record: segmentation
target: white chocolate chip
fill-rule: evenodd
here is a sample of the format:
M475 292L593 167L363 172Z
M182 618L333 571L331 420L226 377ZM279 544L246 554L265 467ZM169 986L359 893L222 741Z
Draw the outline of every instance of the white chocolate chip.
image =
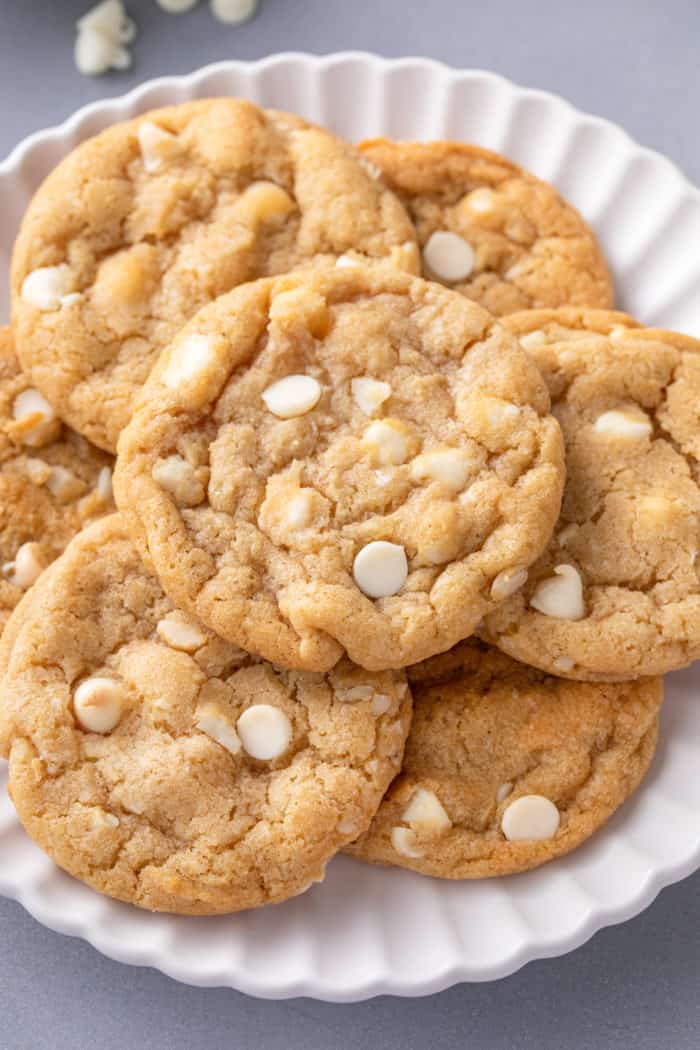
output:
M567 656L562 655L555 658L553 662L553 666L555 670L564 673L571 671L574 668L575 664L574 660Z
M181 149L176 135L169 132L150 121L142 121L138 128L138 139L144 166L146 172L151 173L159 169L165 162L178 154Z
M114 828L119 826L120 822L118 818L113 814L105 812L104 817L104 822L109 826Z
M312 517L313 503L310 489L300 489L289 501L286 508L285 515L287 523L292 529L300 529L308 527Z
M391 396L392 390L389 383L366 377L358 377L351 380L351 393L356 404L365 415L370 416Z
M354 257L347 253L345 253L337 257L335 267L344 268L354 267L362 265L361 260Z
M470 244L457 234L447 231L436 231L431 235L423 249L423 255L424 261L431 272L435 274L440 280L452 283L466 279L472 272L475 261L475 253Z
M399 421L387 420L378 420L368 426L362 438L362 446L374 456L381 466L396 465L404 463L408 456L409 448L407 437L408 432L406 426Z
M596 432L620 438L631 439L648 437L652 432L652 424L646 415L640 411L634 413L618 410L612 410L604 413L597 418L593 426Z
M321 386L315 378L305 375L290 375L270 385L262 394L262 398L270 412L279 418L286 419L297 417L306 414L315 407L321 397Z
M192 506L198 504L204 497L205 491L204 486L198 478L194 467L179 455L174 454L163 459L157 460L152 469L151 474L154 481L163 489L171 494L179 504Z
M372 711L375 716L379 717L388 712L392 704L392 698L386 694L374 694L372 701Z
M417 845L417 838L415 833L412 829L398 826L391 828L391 843L396 853L409 858L416 859L423 857L424 853Z
M34 584L46 566L40 546L37 542L26 542L20 546L16 553L14 561L6 564L3 568L7 575L10 583L25 590Z
M501 822L502 831L508 841L539 841L551 838L556 834L560 821L560 815L556 806L548 799L540 795L524 795L512 802L504 811Z
M171 389L175 389L197 378L209 368L215 359L215 353L212 341L206 335L195 333L180 342L171 354L170 358L161 378L164 385Z
M180 14L191 10L200 0L156 0L159 6L168 13L175 14Z
M515 567L504 570L498 574L493 581L491 588L491 597L496 601L502 601L514 594L524 585L528 577L528 570L522 567Z
M519 336L519 344L526 350L531 349L546 343L547 337L544 331L537 329Z
M401 590L408 576L408 566L405 551L402 546L385 541L374 541L361 548L354 561L353 575L358 588L370 598L379 598L391 596Z
M434 792L419 786L415 790L407 807L402 815L402 820L414 830L426 834L439 834L451 827L452 823L439 799Z
M195 726L231 754L235 755L241 750L241 741L234 727L224 717L216 705L212 703L206 703L197 708Z
M496 794L497 804L503 802L511 793L513 789L513 784L510 782L504 782L498 788Z
M112 478L112 471L108 466L104 466L99 472L97 484L97 491L100 498L105 502L109 502L113 499Z
M543 580L538 584L530 600L530 606L545 615L568 620L581 620L585 615L582 580L579 572L571 565L562 564L554 568L554 576Z
M210 0L210 8L215 18L224 23L234 25L242 24L254 16L258 5L258 0Z
M342 819L337 826L337 830L341 835L350 837L354 839L360 834L360 828L356 821L349 819Z
M12 408L13 418L18 422L23 424L20 431L21 442L29 447L39 447L56 436L55 430L57 421L54 409L36 389L30 387L20 392L14 400Z
M261 760L271 760L280 757L288 748L292 738L292 728L289 718L280 708L266 704L255 704L245 710L238 719L237 728L244 749L251 757Z
M76 717L86 731L104 734L111 732L118 724L122 716L125 696L124 686L119 682L111 678L97 676L83 681L74 692L73 705Z
M73 472L59 465L52 467L48 478L46 482L46 486L55 498L60 501L66 501L78 495L84 488L83 483Z
M63 300L72 292L73 277L69 267L66 263L58 265L38 268L26 276L23 282L21 290L21 297L24 302L44 312L57 311L63 304Z
M207 637L198 625L179 611L173 611L158 622L156 630L160 638L169 646L175 649L190 653L195 651L205 644Z
M343 702L354 702L370 700L374 694L372 687L367 685L359 685L348 687L335 687L334 690L336 699Z
M414 459L411 464L411 475L414 481L433 480L441 483L454 492L458 491L464 487L468 478L473 463L467 453L462 450L454 448L444 448L421 454Z
M460 207L465 208L475 214L484 214L493 210L496 198L494 193L490 188L482 187L474 190L464 197L461 203Z

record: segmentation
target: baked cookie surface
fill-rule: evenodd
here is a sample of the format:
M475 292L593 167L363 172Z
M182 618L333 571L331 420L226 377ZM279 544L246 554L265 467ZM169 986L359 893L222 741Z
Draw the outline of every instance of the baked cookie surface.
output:
M133 400L159 351L201 306L244 281L289 270L303 263L331 261L349 250L418 271L414 229L398 200L367 171L359 154L334 136L291 115L262 110L247 101L223 98L191 102L154 111L111 127L77 147L49 176L36 193L23 222L12 259L13 318L21 360L34 382L69 424L100 446L114 452L119 432L130 417Z
M532 568L526 585L487 620L483 636L516 658L570 678L613 681L673 671L700 657L700 437L700 342L683 335L641 327L624 315L606 312L563 310L524 313L504 320L532 356L548 384L556 417L562 426L566 445L567 476L561 516L548 549Z
M288 898L319 878L329 858L368 825L390 780L398 772L410 718L410 697L403 673L370 674L344 662L329 676L285 672L251 658L174 609L157 582L144 569L116 514L83 531L37 585L15 638L3 686L0 739L9 760L10 792L22 823L37 843L65 870L103 893L151 909L196 914L234 911Z
M445 649L470 634L483 615L512 592L548 540L559 510L563 473L561 436L539 373L509 334L477 305L436 285L381 267L354 266L310 271L241 287L200 312L158 362L119 447L114 489L130 528L174 602L235 643L276 663L319 671L330 669L344 652L367 668L401 667Z
M367 833L346 851L368 861L402 866L429 875L456 880L504 875L536 867L579 846L601 826L638 785L653 758L662 696L662 679L647 679L629 683L580 683L552 677L521 664L473 639L408 671L414 698L414 716L400 776L393 782Z
M21 369L13 348L10 327L0 327L0 630L8 615L45 566L61 553L69 541L86 523L114 509L111 488L112 457L91 445L81 436L64 426Z
M411 143L377 139L364 142L359 147L405 205L415 225L423 259L423 276L442 282L478 302L498 316L529 308L573 305L605 308L613 306L613 288L607 265L593 233L576 210L559 196L553 187L499 155L472 145L451 142Z

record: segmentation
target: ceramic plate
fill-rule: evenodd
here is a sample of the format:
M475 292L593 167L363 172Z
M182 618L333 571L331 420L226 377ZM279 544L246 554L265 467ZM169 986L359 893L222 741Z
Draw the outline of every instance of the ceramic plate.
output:
M649 904L661 888L700 868L700 668L668 677L660 747L644 787L592 840L569 856L532 873L492 881L448 883L337 858L329 867L325 882L286 904L226 918L196 919L149 914L104 898L59 871L26 837L3 790L0 802L0 892L19 900L35 918L55 930L85 938L107 956L129 963L151 966L191 984L229 986L254 995L277 998L305 995L348 1002L383 993L419 996L460 982L500 978L533 959L567 953L603 926L629 918ZM154 107L212 95L239 95L309 117L350 139L379 135L414 139L457 138L497 149L555 184L596 229L613 271L620 305L644 322L700 334L700 195L668 160L635 144L622 130L605 121L580 113L556 96L519 87L487 72L454 70L424 59L383 60L367 54L345 53L322 58L299 54L277 55L255 63L225 62L187 76L154 80L123 97L89 105L58 127L30 136L0 167L0 319L7 316L7 272L13 239L29 198L47 172L77 143L108 125Z

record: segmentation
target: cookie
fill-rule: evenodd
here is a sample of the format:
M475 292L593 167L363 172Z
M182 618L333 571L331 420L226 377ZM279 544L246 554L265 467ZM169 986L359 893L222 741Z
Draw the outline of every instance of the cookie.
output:
M684 666L700 656L700 430L698 425L700 398L700 343L690 337L642 327L624 315L597 311L560 310L524 313L505 320L509 329L520 338L548 383L555 414L561 424L566 445L567 477L561 516L550 545L530 571L526 585L486 621L484 636L514 657L553 673L584 680L612 681L663 673Z
M384 259L418 272L414 230L400 202L370 174L358 153L329 133L291 115L260 109L248 101L221 98L191 102L155 111L111 127L78 147L58 165L37 191L23 222L12 259L12 302L18 352L34 383L70 425L101 447L114 452L119 432L130 418L132 403L157 355L198 308L229 289L253 278L285 272L303 263L333 261L344 252Z
M130 527L173 601L234 643L284 666L326 671L346 652L354 662L370 669L401 667L454 645L514 589L548 540L559 510L563 471L561 436L540 375L516 341L479 306L443 288L382 266L356 266L311 271L243 286L201 311L158 361L133 420L122 436L115 476L116 501L129 517Z
M497 154L475 146L452 142L411 143L378 139L362 142L360 149L404 203L416 227L426 277L437 280L480 303L496 316L534 307L584 306L604 308L613 306L613 288L607 265L594 235L577 211L559 196L553 187Z
M84 438L64 426L21 369L15 354L9 327L0 327L0 629L23 594L34 582L43 568L59 555L76 532L87 522L114 509L111 488L112 457L90 445Z
M4 682L0 738L9 762L10 792L22 823L35 841L66 871L99 891L145 908L191 914L223 913L286 899L319 879L330 856L367 827L389 782L399 769L410 717L410 696L402 673L369 674L344 661L328 677L283 671L252 658L176 610L141 563L116 514L80 533L37 585L14 642Z
M461 879L500 876L533 868L573 850L591 836L636 789L654 755L663 690L661 678L614 684L583 683L554 678L521 664L473 639L445 654L409 670L414 701L414 716L401 775L394 781L367 833L346 851L367 861L400 866L440 878Z

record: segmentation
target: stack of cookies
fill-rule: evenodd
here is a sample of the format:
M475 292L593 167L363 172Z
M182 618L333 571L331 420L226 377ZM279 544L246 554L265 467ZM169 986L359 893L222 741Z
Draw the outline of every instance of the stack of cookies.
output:
M592 232L555 190L502 157L465 144L368 141L356 149L297 117L230 98L175 105L110 128L74 150L41 185L25 218L12 259L12 323L0 341L2 529L0 747L9 760L11 798L28 833L63 869L104 893L146 908L191 914L222 913L287 899L319 880L336 852L446 878L481 878L530 869L574 848L595 832L640 783L654 755L664 674L700 657L700 344L685 336L644 328L614 308L611 278Z

